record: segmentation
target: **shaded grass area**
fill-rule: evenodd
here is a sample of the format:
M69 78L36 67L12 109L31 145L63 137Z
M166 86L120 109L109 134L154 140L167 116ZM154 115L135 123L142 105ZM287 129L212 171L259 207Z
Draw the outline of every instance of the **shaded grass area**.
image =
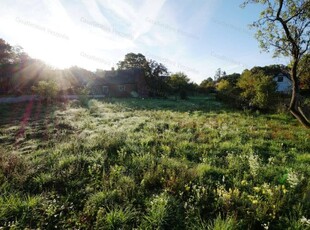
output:
M89 100L87 107L80 107L76 101L65 105L20 104L10 105L0 105L0 114L2 118L0 125L0 226L5 227L53 229L57 228L82 229L262 229L267 227L274 229L306 229L310 211L309 156L310 151L309 132L301 127L295 120L285 114L265 115L236 111L229 109L211 97L205 98L192 98L187 101L144 99L110 99L106 101Z
M178 112L191 112L195 111L208 112L218 112L229 109L229 107L219 102L215 101L215 95L211 95L208 97L192 97L188 100L176 100L172 98L164 99L142 99L138 100L126 99L108 99L104 101L114 104L119 104L127 108L130 108L138 110L149 110L166 111L166 110Z

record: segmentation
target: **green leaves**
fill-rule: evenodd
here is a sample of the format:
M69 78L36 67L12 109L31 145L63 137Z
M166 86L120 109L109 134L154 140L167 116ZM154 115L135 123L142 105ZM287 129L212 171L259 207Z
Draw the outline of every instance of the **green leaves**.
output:
M263 72L253 73L250 71L245 71L241 76L237 84L240 89L242 90L241 97L254 107L257 107L261 109L265 109L272 104L272 100L274 97L275 92L276 88L276 84L273 80L272 77L266 76Z
M59 88L56 82L52 80L48 80L50 81L39 81L37 86L33 86L32 89L33 91L43 99L48 101L52 101L58 97L59 89Z

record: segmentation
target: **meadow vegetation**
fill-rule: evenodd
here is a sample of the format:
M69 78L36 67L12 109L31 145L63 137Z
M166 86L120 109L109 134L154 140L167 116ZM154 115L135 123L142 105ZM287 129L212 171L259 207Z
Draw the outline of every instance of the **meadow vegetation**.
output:
M0 104L0 228L7 229L147 229L309 229L310 225L310 166L310 131L300 126L295 119L287 114L262 114L232 109L210 96L183 101L152 99L127 99L91 100L82 105L77 101L61 104L48 105L37 102L22 104Z

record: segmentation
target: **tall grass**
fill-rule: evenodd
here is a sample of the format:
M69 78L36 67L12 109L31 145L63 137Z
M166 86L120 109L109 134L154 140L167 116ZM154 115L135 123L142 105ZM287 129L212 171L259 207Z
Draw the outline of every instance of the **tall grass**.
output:
M24 114L27 104L11 105L0 105L0 113L3 118L0 122L0 227L6 228L13 227L20 229L51 229L55 228L70 229L285 229L309 228L310 210L309 156L310 150L309 131L302 128L289 114L264 114L235 111L226 107L211 97L206 98L191 98L185 101L146 99L110 99L106 101L91 100L83 106L76 102L50 107L34 104L25 123Z

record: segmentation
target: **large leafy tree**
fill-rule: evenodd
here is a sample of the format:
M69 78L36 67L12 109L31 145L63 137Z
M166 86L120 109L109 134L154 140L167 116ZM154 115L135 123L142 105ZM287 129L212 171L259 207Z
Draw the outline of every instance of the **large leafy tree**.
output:
M147 81L150 89L151 90L153 95L161 96L165 96L168 93L169 89L168 81L169 77L169 72L167 68L161 63L159 63L154 60L149 60L148 63L149 69L149 73L147 77Z
M200 83L199 88L200 88L202 92L210 92L214 90L215 88L215 84L214 80L210 77L204 80Z
M186 99L187 97L187 95L186 90L189 85L190 80L186 74L182 72L178 72L176 73L171 75L169 80L169 84L175 93L179 94L181 99Z
M145 71L149 71L149 66L145 56L140 53L137 54L133 53L128 53L127 55L126 53L124 60L119 62L118 63L117 65L120 70L136 68L141 68L145 70Z
M0 65L9 64L11 62L13 54L13 47L4 40L0 38Z
M30 58L27 53L26 54L21 46L12 46L4 40L0 38L0 65L2 66L12 64L18 64L23 63L29 60Z
M238 73L235 73L227 75L221 77L221 78L218 79L218 81L222 80L226 80L230 82L229 83L233 86L235 86L237 82L240 77L240 74Z
M126 53L124 60L119 62L118 63L117 65L119 70L130 69L135 68L139 68L143 70L145 74L147 83L150 91L152 95L159 96L164 96L167 92L169 90L168 83L167 84L169 74L168 70L164 65L153 60L147 60L145 56L142 54L128 53L127 55Z
M260 15L260 19L252 24L257 30L256 36L263 50L270 51L273 47L274 56L285 56L291 58L292 66L291 70L292 88L292 94L289 109L293 116L306 127L310 129L310 122L304 114L301 107L299 105L299 85L300 77L298 74L298 69L300 65L300 61L305 54L309 53L310 43L310 0L246 0L243 5L245 6L250 3L262 4L264 7Z

